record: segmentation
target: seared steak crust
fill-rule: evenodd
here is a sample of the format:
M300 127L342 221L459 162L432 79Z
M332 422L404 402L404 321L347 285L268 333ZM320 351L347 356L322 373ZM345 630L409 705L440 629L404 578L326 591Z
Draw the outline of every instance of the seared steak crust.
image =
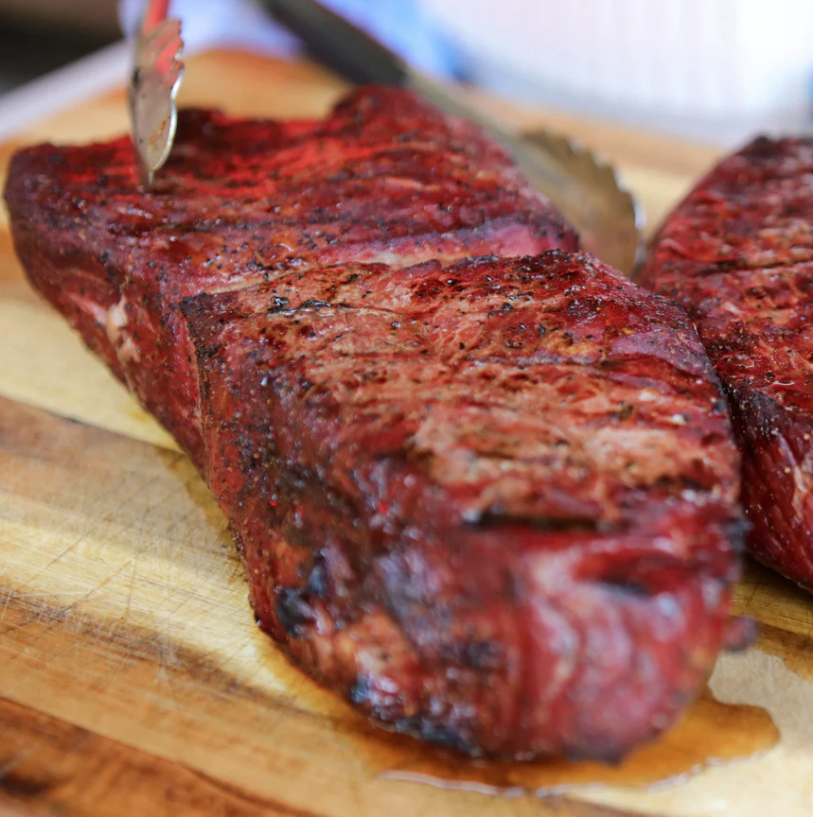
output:
M746 543L757 558L802 585L813 586L813 386L813 139L759 139L723 161L705 178L667 220L651 250L641 283L680 301L691 316L728 394L743 461L743 501L752 528Z
M737 457L715 375L684 312L666 300L644 292L592 257L575 254L577 236L477 130L441 115L403 92L368 89L356 93L323 122L237 122L205 111L184 114L174 157L154 195L139 190L125 140L83 148L33 147L14 158L7 193L17 248L33 283L74 325L191 453L230 520L245 562L257 619L299 665L387 726L471 752L517 757L547 754L616 758L671 724L701 683L724 639L739 533Z

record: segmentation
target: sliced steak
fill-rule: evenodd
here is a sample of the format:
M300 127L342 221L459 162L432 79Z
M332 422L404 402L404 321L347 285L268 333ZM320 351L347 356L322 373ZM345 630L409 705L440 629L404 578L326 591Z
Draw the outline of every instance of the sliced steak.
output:
M651 250L641 283L680 301L691 316L728 394L743 459L743 501L752 528L746 543L755 557L798 583L813 587L813 325L813 140L760 138L717 165L665 222Z
M475 254L528 255L555 248L577 249L578 237L544 197L531 188L498 147L469 123L446 117L408 92L368 87L352 95L324 121L282 122L234 120L212 111L182 111L174 153L150 195L138 186L133 149L129 137L84 147L37 146L20 152L12 159L6 193L16 249L35 286L61 311L200 465L203 456L195 410L197 390L192 351L176 306L183 297L203 291L214 292L276 277L280 271L320 264L382 261L399 267L435 258L447 263Z
M550 753L615 759L668 726L699 687L723 642L740 535L738 458L716 378L686 315L669 301L643 291L590 256L575 255L577 236L481 133L398 91L358 91L323 122L240 122L202 111L183 115L176 150L155 194L138 189L131 148L125 140L82 148L37 147L15 156L6 192L17 248L33 282L191 453L230 520L244 558L257 619L299 665L389 727L469 751L515 758Z

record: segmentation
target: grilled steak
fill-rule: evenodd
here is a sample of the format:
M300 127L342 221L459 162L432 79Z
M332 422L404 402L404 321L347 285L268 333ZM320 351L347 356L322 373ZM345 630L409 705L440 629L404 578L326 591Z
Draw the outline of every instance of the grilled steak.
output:
M798 583L813 588L813 353L813 140L759 138L722 162L701 182L667 220L651 250L641 283L681 301L691 316L729 396L737 438L743 455L743 501L752 528L746 541L754 556Z
M468 751L514 757L548 754L616 758L669 725L698 688L724 639L739 531L737 456L715 375L685 314L667 300L648 294L590 256L574 254L578 239L545 199L529 189L501 152L471 126L439 114L405 92L364 89L349 97L325 122L243 122L204 112L184 113L175 152L154 194L137 187L131 146L124 140L82 148L36 147L15 156L6 193L17 248L31 280L172 432L195 460L226 513L242 552L258 621L304 669L392 728Z

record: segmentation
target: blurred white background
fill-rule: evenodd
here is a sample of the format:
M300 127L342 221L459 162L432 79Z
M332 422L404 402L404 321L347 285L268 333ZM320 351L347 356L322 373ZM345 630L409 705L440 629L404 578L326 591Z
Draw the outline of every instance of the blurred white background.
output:
M725 145L743 140L757 131L809 131L813 122L813 0L481 0L323 0L367 28L425 70L476 83L517 99ZM0 93L120 38L119 19L127 31L137 23L142 0L41 0L0 0ZM295 41L274 27L252 0L173 0L173 13L181 15L189 51L224 42L289 55L298 49ZM122 44L103 59L93 58L64 85L48 83L47 104L58 104L57 92L92 90L124 80L129 52ZM18 91L0 107L3 117L35 109Z
M449 36L464 56L473 80L508 93L605 117L724 143L740 139L755 130L797 131L809 127L813 116L813 0L562 0L421 0L426 16Z

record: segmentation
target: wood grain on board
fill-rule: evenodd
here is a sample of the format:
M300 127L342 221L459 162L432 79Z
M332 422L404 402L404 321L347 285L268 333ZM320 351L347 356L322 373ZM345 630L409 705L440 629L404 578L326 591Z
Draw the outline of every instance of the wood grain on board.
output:
M759 568L751 568L737 595L738 608L766 623L758 648L742 656L723 656L705 693L678 728L619 768L553 762L526 767L470 763L405 739L385 736L291 666L254 624L241 573L222 515L185 457L52 312L39 303L21 278L3 215L0 219L0 592L0 814L121 815L380 815L616 817L631 814L707 817L731 812L743 817L774 813L790 816L813 814L813 608L809 596ZM221 106L235 113L286 117L322 114L345 87L313 65L283 63L245 54L218 52L190 58L183 102ZM615 161L656 222L714 157L714 151L570 117L516 109L478 96L517 127L548 126L574 135ZM115 93L59 114L0 147L0 168L16 146L36 140L77 141L110 136L127 128L123 93ZM512 789L512 797L482 793L497 788ZM547 788L545 797L520 790ZM672 784L647 787L667 777Z

